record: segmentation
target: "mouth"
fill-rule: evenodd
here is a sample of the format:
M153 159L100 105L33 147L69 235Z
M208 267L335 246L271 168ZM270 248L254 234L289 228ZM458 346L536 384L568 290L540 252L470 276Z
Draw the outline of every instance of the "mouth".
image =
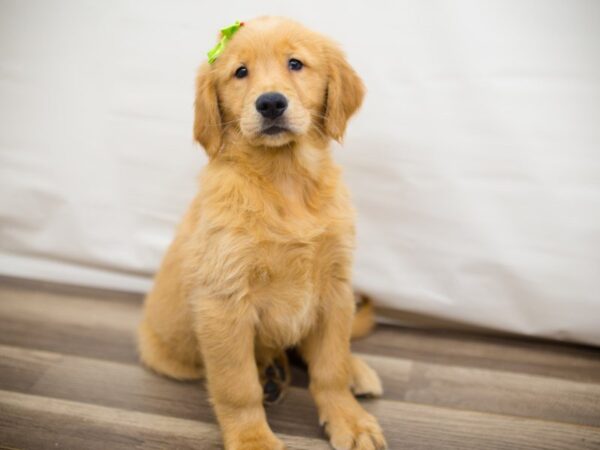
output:
M287 128L279 125L272 125L272 126L265 128L261 129L261 134L270 135L270 136L291 131Z

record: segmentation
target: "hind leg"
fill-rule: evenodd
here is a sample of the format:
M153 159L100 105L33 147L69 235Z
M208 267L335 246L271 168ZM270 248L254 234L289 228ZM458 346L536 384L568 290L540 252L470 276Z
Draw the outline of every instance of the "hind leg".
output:
M159 374L172 378L180 380L190 380L202 378L204 373L197 343L195 336L190 333L189 336L179 336L172 345L166 344L151 328L145 321L139 328L138 339L139 350L141 359L144 364Z
M358 397L380 397L383 393L382 385L379 377L375 371L362 359L352 353L350 360L351 370L351 389L354 395Z
M291 374L288 359L285 351L275 352L257 349L256 356L260 382L263 388L263 402L267 405L279 403L285 397L291 381Z

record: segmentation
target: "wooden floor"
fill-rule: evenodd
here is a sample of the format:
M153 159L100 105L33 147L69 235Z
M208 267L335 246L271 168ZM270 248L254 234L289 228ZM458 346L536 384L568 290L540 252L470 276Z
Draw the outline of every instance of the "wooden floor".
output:
M219 434L204 388L198 383L174 382L149 373L138 364L133 333L140 316L140 296L21 282L0 278L0 448L37 449L221 449ZM354 350L363 355L381 375L385 390L384 399L363 401L365 407L379 418L391 449L600 449L600 350L588 347L463 333L380 327L375 334L354 344ZM267 410L271 426L292 449L329 449L318 423L316 412L306 388L306 375L296 371L296 384L284 402Z

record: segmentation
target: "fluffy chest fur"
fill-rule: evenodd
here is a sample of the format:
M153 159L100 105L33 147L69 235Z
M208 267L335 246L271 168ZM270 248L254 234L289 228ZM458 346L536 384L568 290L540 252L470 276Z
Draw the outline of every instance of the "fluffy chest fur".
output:
M294 345L308 332L318 318L321 295L331 277L349 277L353 242L353 215L345 188L341 183L338 170L328 158L321 159L317 165L314 161L303 162L286 155L279 155L283 161L275 159L269 170L257 170L255 166L242 166L244 170L240 171L240 163L216 165L208 168L204 175L199 218L194 240L198 245L193 276L205 295L222 297L224 302L237 302L252 310L255 315L257 338L263 346L276 348Z

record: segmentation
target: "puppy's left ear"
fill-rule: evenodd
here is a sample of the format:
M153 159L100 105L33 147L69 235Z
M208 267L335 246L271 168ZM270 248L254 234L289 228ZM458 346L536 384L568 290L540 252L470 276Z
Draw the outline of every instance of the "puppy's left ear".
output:
M217 153L221 146L222 138L222 123L215 84L211 73L209 64L205 63L200 69L196 81L196 97L195 101L194 136L195 140L201 144L211 158Z
M347 61L342 51L336 45L330 45L328 58L329 62L329 77L327 89L325 111L325 131L332 138L338 141L342 140L344 135L347 123L349 119L361 105L365 94L365 88L362 81Z

